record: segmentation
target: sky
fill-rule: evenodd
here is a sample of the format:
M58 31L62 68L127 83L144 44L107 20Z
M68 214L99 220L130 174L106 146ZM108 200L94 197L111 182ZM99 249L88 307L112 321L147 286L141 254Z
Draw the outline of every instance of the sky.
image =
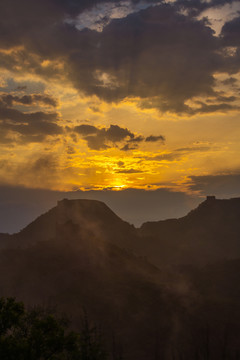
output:
M224 197L240 197L240 1L222 0L179 0L153 1L125 0L121 1L87 0L2 0L0 4L0 216L0 232L17 231L35 217L55 204L58 198L95 198L103 200L125 219L138 225L145 220L182 216L209 194Z

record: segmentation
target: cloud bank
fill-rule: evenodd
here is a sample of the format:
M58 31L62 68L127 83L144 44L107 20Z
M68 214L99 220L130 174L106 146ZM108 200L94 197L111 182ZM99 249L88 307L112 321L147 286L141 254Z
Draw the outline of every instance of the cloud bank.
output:
M147 1L139 7L138 11L119 18L114 18L99 32L88 28L78 29L74 21L79 15L90 9L97 14L99 10L96 5L109 3L102 1L62 1L46 0L39 2L24 1L24 3L13 0L7 3L3 0L0 6L0 46L4 49L16 48L12 53L4 52L0 53L0 65L15 71L19 68L35 72L43 76L66 76L80 92L89 96L94 95L107 102L119 102L126 98L135 99L141 108L156 108L163 112L169 111L181 114L193 115L199 113L225 112L239 109L233 97L225 101L219 98L215 88L215 73L228 73L230 77L240 71L240 25L240 18L237 12L234 19L225 23L219 36L215 35L207 20L198 16L205 10L233 3L229 0L195 1L178 0L170 3ZM211 96L215 104L210 105L203 101L199 103L195 98ZM46 60L61 63L63 68L40 65ZM122 1L114 1L110 6L116 6L116 12L122 5ZM229 51L229 47L237 47L233 52ZM65 19L73 19L69 23ZM190 99L194 104L188 104ZM133 5L139 2L133 1ZM11 17L8 10L11 9Z
M80 135L87 143L89 148L93 150L100 150L105 149L116 146L124 141L126 142L124 146L120 149L126 151L136 149L142 141L151 142L155 142L157 141L164 142L165 138L163 135L155 136L151 135L145 138L144 136L140 135L136 135L127 128L123 128L117 125L110 125L109 128L99 128L91 125L85 124L74 126L73 131Z

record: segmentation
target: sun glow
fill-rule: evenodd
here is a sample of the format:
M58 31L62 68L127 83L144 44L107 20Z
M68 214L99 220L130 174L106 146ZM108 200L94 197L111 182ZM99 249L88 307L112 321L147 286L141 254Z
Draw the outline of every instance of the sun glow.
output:
M122 190L127 187L126 186L126 185L116 185L111 188L114 190Z

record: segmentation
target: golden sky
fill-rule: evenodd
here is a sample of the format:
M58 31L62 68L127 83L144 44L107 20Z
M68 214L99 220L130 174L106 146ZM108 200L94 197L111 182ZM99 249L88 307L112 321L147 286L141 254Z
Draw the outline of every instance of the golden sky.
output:
M145 2L118 1L114 2L94 1L91 7L87 1L32 1L2 0L0 7L0 185L68 191L77 190L120 190L130 188L153 190L160 188L199 194L203 190L203 181L239 178L240 168L240 99L240 3L236 1L215 0L194 2L185 0Z

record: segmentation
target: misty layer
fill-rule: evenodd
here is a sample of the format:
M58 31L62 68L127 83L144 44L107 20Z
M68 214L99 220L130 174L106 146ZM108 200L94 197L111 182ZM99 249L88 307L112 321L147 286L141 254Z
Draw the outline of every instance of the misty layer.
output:
M14 296L30 305L42 303L52 306L56 305L73 319L73 326L77 329L81 328L83 314L87 314L90 321L101 325L110 359L121 357L127 360L142 360L153 357L168 360L181 356L191 359L211 354L211 359L218 360L224 355L228 359L236 357L240 349L239 328L240 313L239 302L240 291L238 277L240 268L238 236L239 228L240 199L218 200L212 195L196 209L183 218L143 224L141 228L137 229L120 219L103 202L87 200L63 200L58 202L57 206L41 216L16 235L1 234L0 269L0 282L1 294L5 296ZM154 255L149 253L149 242ZM196 259L202 266L196 266ZM146 253L153 264L147 260ZM228 235L228 241L222 241Z

